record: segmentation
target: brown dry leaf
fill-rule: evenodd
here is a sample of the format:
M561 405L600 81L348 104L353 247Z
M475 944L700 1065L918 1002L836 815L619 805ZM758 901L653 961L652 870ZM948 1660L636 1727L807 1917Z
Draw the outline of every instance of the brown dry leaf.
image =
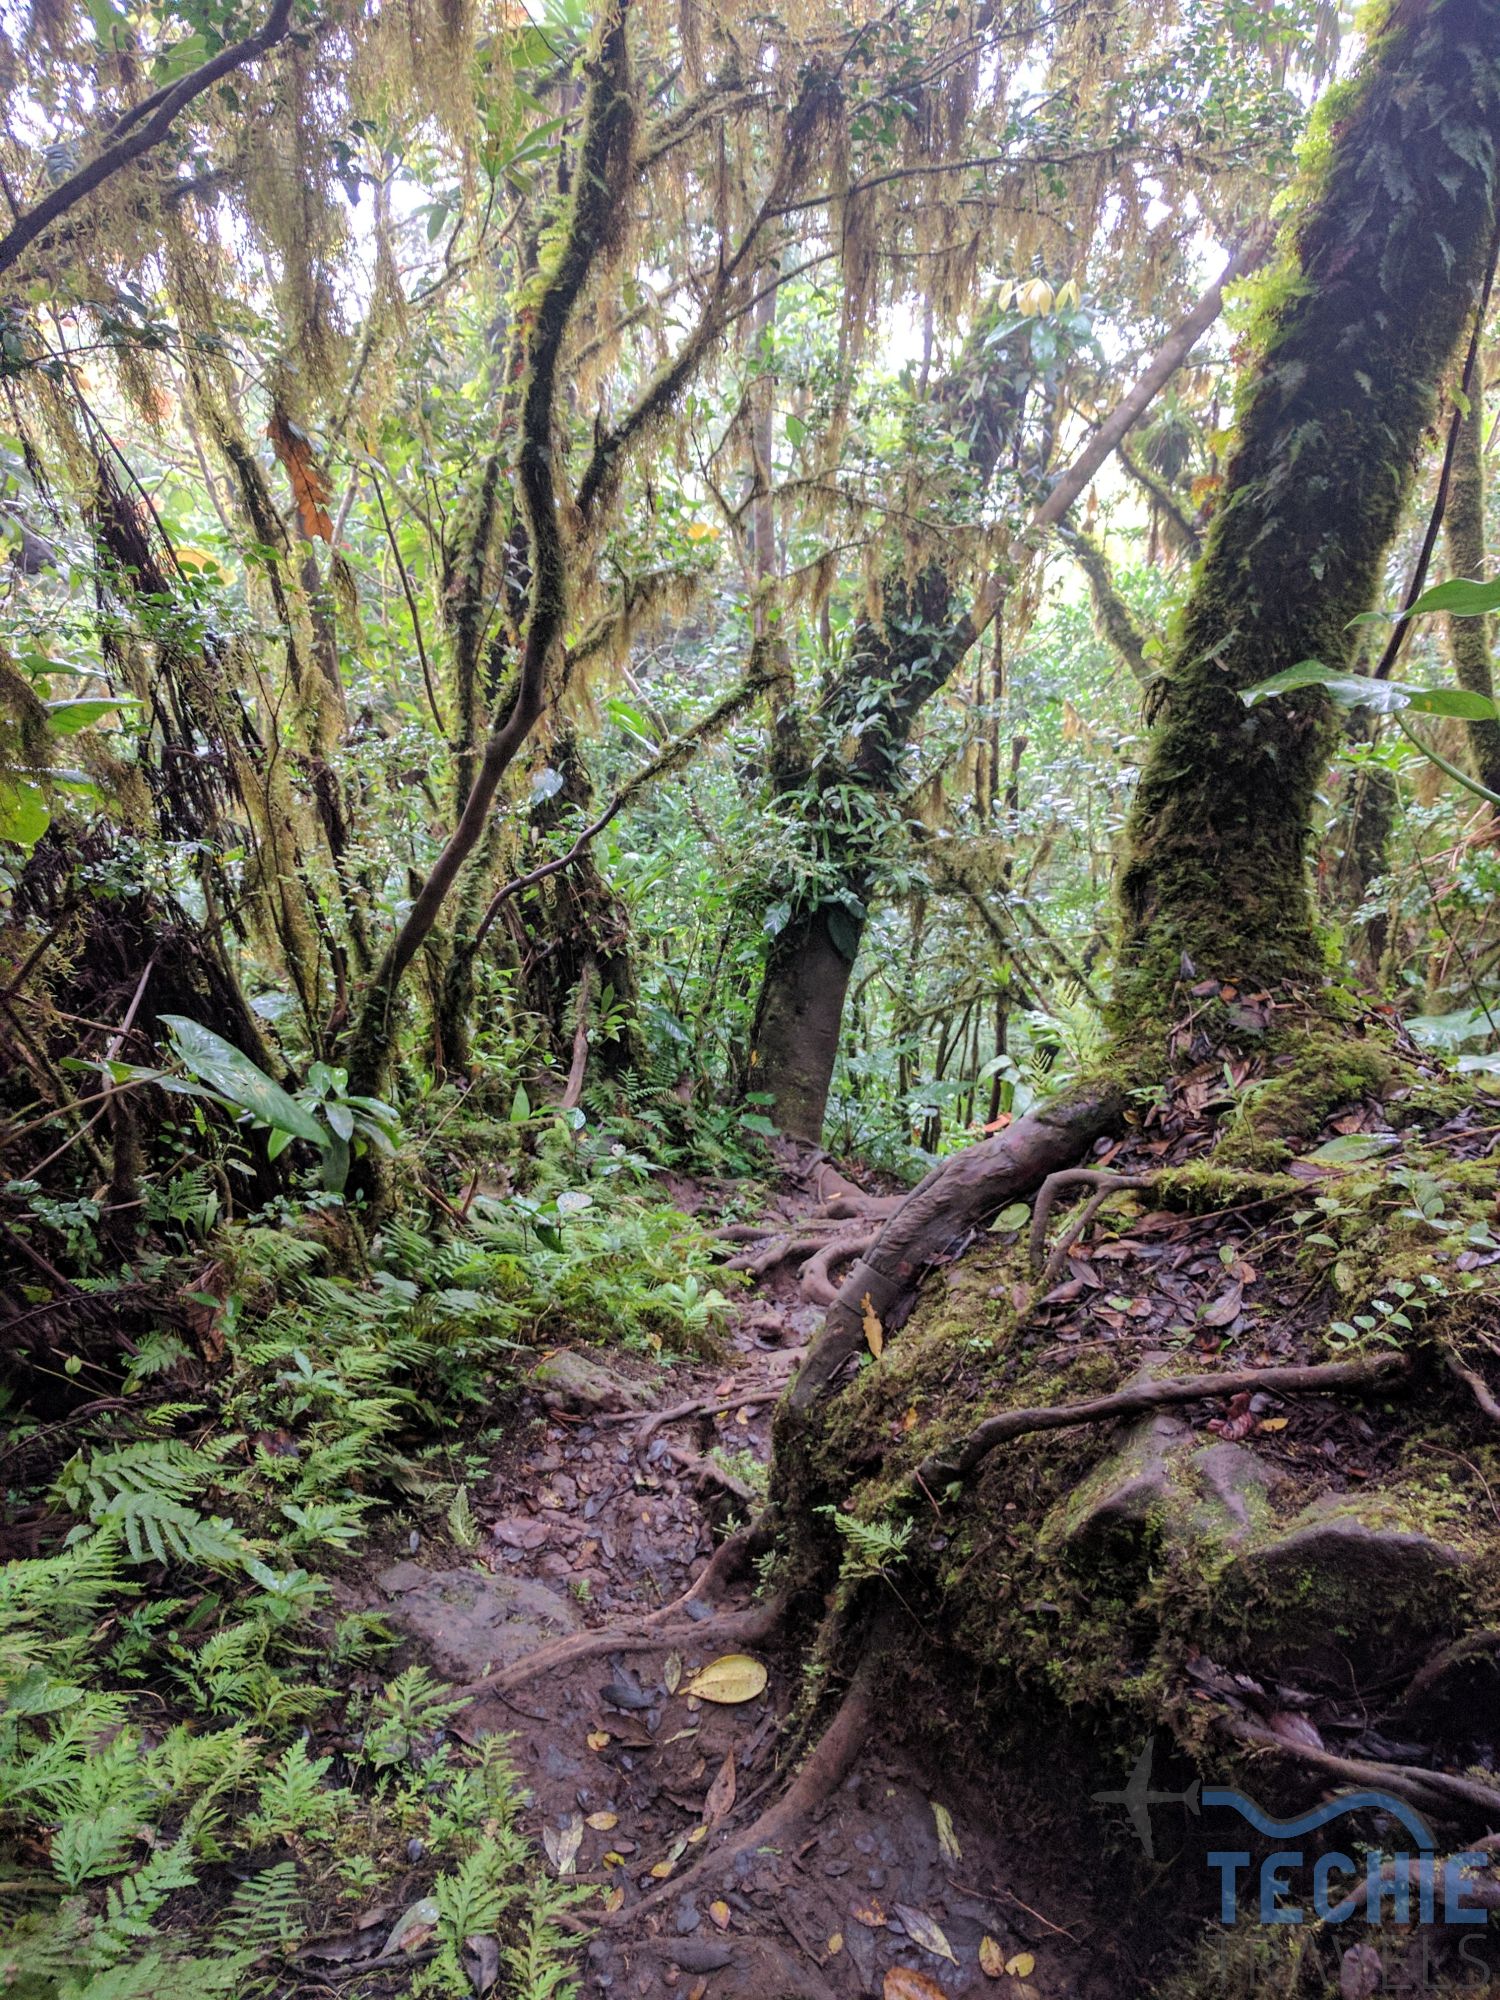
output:
M718 1773L708 1791L703 1808L703 1818L706 1825L711 1826L727 1815L734 1805L736 1794L735 1754L732 1749L726 1755Z
M721 1930L726 1930L730 1924L731 1914L728 1903L719 1898L709 1905L709 1915L716 1927Z
M706 1977L700 1977L689 1990L688 2000L704 2000L708 1990L708 1981Z
M1021 1979L1028 1978L1035 1969L1035 1955L1028 1951L1022 1951L1006 1961L1004 1969L1008 1976Z
M958 1961L941 1927L926 1912L895 1902L893 1909L914 1943L931 1954L957 1965Z
M618 1824L618 1815L608 1811L600 1811L587 1816L586 1823L588 1827L596 1831L610 1831Z
M873 1357L878 1360L883 1353L884 1335L882 1324L873 1304L871 1296L867 1291L861 1302L863 1325L867 1345Z
M979 1951L979 1963L981 1969L988 1978L997 1979L1004 1975L1004 1956L1002 1947L992 1936L986 1935L981 1940Z
M624 1898L624 1889L619 1885L614 1885L603 1892L601 1899L606 1913L611 1915L623 1906Z
M765 1691L768 1677L765 1665L747 1655L733 1654L720 1657L699 1670L686 1685L684 1691L689 1696L723 1705L735 1705L752 1700Z
M895 1966L885 1974L882 1990L883 2000L949 2000L944 1990L924 1974Z
M276 456L286 471L292 488L301 532L309 539L320 537L331 545L334 525L325 507L332 497L332 489L325 474L317 462L310 439L278 405L273 410L267 432Z
M1202 1324L1216 1328L1227 1326L1236 1318L1241 1310L1243 1298L1243 1286L1237 1283L1232 1285L1222 1294L1203 1310L1200 1319Z
M887 1925L887 1917L878 1899L872 1898L868 1904L856 1907L851 1913L855 1920L869 1928L880 1928Z
M683 1668L683 1662L680 1654L674 1652L668 1655L663 1665L663 1685L667 1694L672 1695L676 1693L680 1685Z

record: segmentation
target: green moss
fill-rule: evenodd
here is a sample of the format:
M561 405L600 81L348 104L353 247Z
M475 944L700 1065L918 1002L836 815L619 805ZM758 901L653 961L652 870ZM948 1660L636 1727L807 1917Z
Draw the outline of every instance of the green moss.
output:
M1244 1092L1238 1105L1222 1126L1213 1157L1217 1166L1264 1173L1285 1165L1296 1153L1300 1143L1313 1140L1333 1113L1365 1099L1380 1099L1391 1088L1399 1069L1389 1045L1374 1039L1359 1041L1353 1034L1323 1025L1280 1035L1281 1053L1272 1055L1268 1076Z

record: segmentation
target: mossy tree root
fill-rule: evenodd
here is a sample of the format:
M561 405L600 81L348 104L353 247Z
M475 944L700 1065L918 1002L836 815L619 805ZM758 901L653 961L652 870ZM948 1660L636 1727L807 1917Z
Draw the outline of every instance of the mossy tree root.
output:
M924 1272L955 1254L1000 1208L1075 1161L1091 1141L1111 1125L1124 1106L1124 1085L1110 1079L1081 1085L1044 1110L1022 1118L1004 1132L946 1160L925 1177L890 1217L869 1251L859 1259L837 1293L788 1397L791 1412L805 1414L828 1392L842 1368L866 1346L866 1314L873 1313L887 1334L904 1320Z
M699 1859L686 1873L663 1884L604 1919L602 1928L615 1929L634 1924L667 1901L680 1899L713 1878L726 1877L736 1856L763 1848L785 1846L789 1836L827 1800L844 1778L876 1719L878 1672L883 1656L874 1644L866 1650L838 1710L784 1793L760 1816Z
M998 1445L1035 1432L1102 1423L1148 1410L1206 1400L1219 1401L1240 1393L1272 1392L1281 1395L1353 1392L1390 1383L1410 1373L1411 1361L1403 1352L1385 1351L1345 1362L1276 1366L1151 1379L1099 1398L1074 1403L1006 1410L981 1422L965 1438L924 1459L912 1477L916 1488L934 1490L970 1475Z
M1484 1416L1492 1422L1500 1424L1500 1405L1481 1375L1450 1351L1444 1353L1445 1364L1450 1373L1462 1384Z

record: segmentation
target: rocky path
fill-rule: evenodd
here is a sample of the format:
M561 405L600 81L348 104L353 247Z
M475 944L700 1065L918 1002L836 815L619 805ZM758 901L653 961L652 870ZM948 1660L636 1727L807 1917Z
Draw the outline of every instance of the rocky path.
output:
M804 1663L769 1646L727 1644L723 1611L754 1611L755 1577L743 1577L716 1606L690 1601L659 1644L639 1623L686 1592L724 1536L760 1503L773 1406L817 1317L791 1281L739 1303L726 1351L712 1362L661 1368L625 1355L563 1350L544 1357L531 1375L512 1450L473 1505L483 1540L474 1551L417 1552L378 1573L372 1599L410 1640L409 1657L474 1694L455 1728L467 1740L504 1730L534 1798L530 1830L556 1870L597 1887L582 1916L581 1991L611 1996L681 1993L695 2000L934 2000L984 1992L1025 2000L1108 1991L1089 1982L1088 1903L1074 1879L1038 1885L1017 1861L1029 1843L961 1772L928 1769L905 1717L880 1718L832 1799L774 1846L715 1858L786 1787L797 1767ZM562 1638L593 1632L602 1643L586 1657L526 1675L525 1662Z

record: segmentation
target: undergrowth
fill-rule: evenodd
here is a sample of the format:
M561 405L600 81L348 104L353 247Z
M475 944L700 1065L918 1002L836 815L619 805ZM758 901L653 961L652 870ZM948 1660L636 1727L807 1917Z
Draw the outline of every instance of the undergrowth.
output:
M163 1330L137 1343L119 1394L71 1422L12 1421L3 1439L12 1561L0 1568L0 1988L25 2000L180 2000L324 1989L295 1953L307 1938L349 1932L376 1905L416 1996L468 1995L480 1980L511 1996L568 1996L575 1991L561 1918L577 1892L540 1864L517 1825L526 1800L501 1738L466 1749L448 1729L458 1705L421 1667L394 1672L392 1631L334 1584L370 1537L436 1538L463 1552L480 1539L468 1494L533 1344L561 1335L623 1339L643 1349L702 1346L723 1316L705 1244L676 1212L644 1200L608 1154L570 1182L545 1167L529 1192L478 1196L441 1241L399 1220L341 1270L327 1202L283 1210L218 1236L186 1287L199 1335Z

